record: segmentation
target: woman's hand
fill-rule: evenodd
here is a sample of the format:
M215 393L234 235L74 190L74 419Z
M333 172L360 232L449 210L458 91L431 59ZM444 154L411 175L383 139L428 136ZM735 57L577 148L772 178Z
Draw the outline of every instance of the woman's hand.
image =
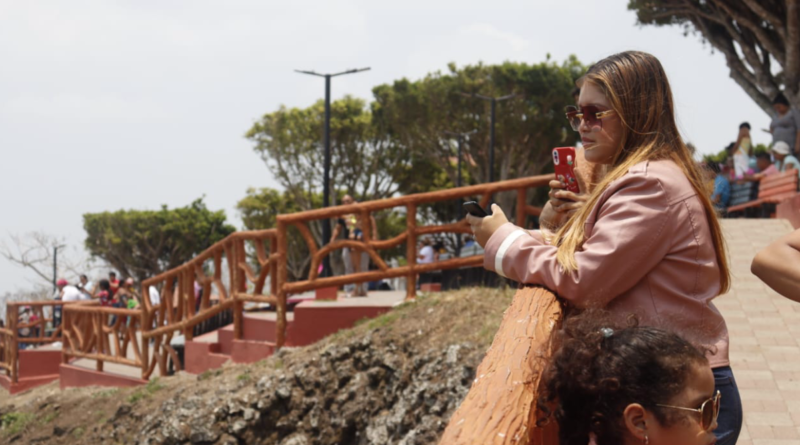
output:
M551 189L549 193L550 200L549 202L553 210L558 213L565 213L568 218L585 204L590 195L582 192L577 194L573 192L566 190L566 185L558 180L551 180L549 184ZM579 189L584 190L581 183L579 179Z
M492 204L491 207L493 214L482 218L468 214L466 218L471 227L477 243L483 248L493 233L499 229L499 227L508 222L508 219L500 207L496 204Z

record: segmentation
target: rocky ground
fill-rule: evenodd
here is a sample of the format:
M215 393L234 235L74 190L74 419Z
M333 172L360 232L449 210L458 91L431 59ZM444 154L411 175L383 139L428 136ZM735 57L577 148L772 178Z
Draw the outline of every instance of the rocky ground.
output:
M145 387L126 389L86 388L58 391L57 382L20 395L0 397L0 443L105 444L276 444L283 445L352 444L435 444L451 415L468 390L477 367L498 328L504 309L509 305L513 292L475 288L421 297L378 318L366 321L353 329L339 332L312 346L284 351L253 365L232 365L196 376L188 374L152 381Z

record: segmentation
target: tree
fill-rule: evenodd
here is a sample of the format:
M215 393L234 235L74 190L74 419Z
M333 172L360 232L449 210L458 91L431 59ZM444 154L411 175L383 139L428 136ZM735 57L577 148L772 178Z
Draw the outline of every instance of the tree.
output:
M201 198L184 207L169 210L165 204L159 211L124 210L91 214L84 214L84 228L87 233L85 246L92 256L102 258L125 276L133 277L140 281L180 265L236 230L234 227L225 223L226 219L224 211L209 211Z
M435 72L417 81L403 79L373 88L375 99L373 111L376 121L409 152L413 160L423 160L441 167L454 184L457 174L454 141L443 133L447 130L461 132L478 129L465 146L465 168L470 178L478 183L489 181L490 106L487 102L464 96L458 93L476 93L486 96L499 96L514 93L519 97L498 103L496 117L495 178L503 180L539 174L548 170L551 163L550 149L566 142L572 143L562 109L573 101L570 94L577 78L586 71L574 56L561 65L548 61L533 65L509 62L498 65L471 65L460 68L450 63L448 73ZM512 198L500 199L501 206L509 213L516 202Z
M236 207L247 230L258 230L276 228L276 215L292 213L302 210L298 203L288 191L281 192L270 188L248 188L246 197L239 201ZM307 275L308 270L311 260L308 247L299 232L290 228L287 241L287 268L290 281L295 281ZM309 203L319 205L321 201L321 195L306 197Z
M348 96L331 104L331 154L332 158L331 177L331 202L335 203L338 196L347 192L359 201L382 199L393 195L400 191L402 185L414 184L420 173L408 155L403 152L391 137L374 124L371 111L364 100ZM278 111L265 115L246 132L246 137L254 142L254 151L259 154L286 192L286 197L296 205L296 210L309 210L320 206L322 200L315 201L322 193L324 149L322 142L324 115L324 101L320 101L305 109L280 107ZM309 224L309 229L319 245L323 243L320 224Z
M10 234L10 244L5 242L0 244L0 254L10 262L33 272L37 278L34 284L37 293L43 289L52 288L56 279L68 274L75 279L81 274L90 273L94 266L89 259L81 257L75 249L67 250L68 246L64 238L41 232L32 232L22 235ZM53 270L55 265L58 270ZM56 250L58 250L56 259Z
M331 104L331 120L332 190L344 190L359 200L373 200L390 196L398 191L397 177L413 169L408 158L397 152L396 144L373 124L372 115L364 100L348 96ZM307 109L280 107L278 111L264 115L245 135L255 143L254 149L262 158L278 181L297 202L299 208L306 210L316 207L310 198L317 195L322 191L324 148L322 142L324 115L324 101L319 101Z
M660 26L674 25L683 26L687 34L691 31L700 33L705 41L724 54L731 76L758 105L769 115L775 117L775 112L771 106L772 99L782 90L793 106L800 108L800 0L629 0L628 9L636 11L639 24Z

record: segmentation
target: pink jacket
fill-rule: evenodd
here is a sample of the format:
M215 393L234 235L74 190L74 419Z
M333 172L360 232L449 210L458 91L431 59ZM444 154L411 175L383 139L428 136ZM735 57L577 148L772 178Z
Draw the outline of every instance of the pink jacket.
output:
M484 267L518 282L545 286L576 308L602 307L619 314L637 314L641 324L669 329L712 349L709 359L712 367L728 366L728 332L724 319L711 302L720 292L720 273L705 211L694 189L679 167L671 161L640 163L606 189L586 222L586 239L581 250L575 254L579 270L566 274L556 260L556 247L545 243L539 231L528 232L508 222L495 232L486 244Z

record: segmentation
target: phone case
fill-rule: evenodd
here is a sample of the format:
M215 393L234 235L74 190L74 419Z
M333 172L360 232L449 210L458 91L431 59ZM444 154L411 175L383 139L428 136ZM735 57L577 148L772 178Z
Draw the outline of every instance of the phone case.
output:
M576 155L574 147L561 147L557 148L554 148L552 152L556 178L566 185L566 190L570 191L574 193L579 193L580 189L577 181L574 168Z

